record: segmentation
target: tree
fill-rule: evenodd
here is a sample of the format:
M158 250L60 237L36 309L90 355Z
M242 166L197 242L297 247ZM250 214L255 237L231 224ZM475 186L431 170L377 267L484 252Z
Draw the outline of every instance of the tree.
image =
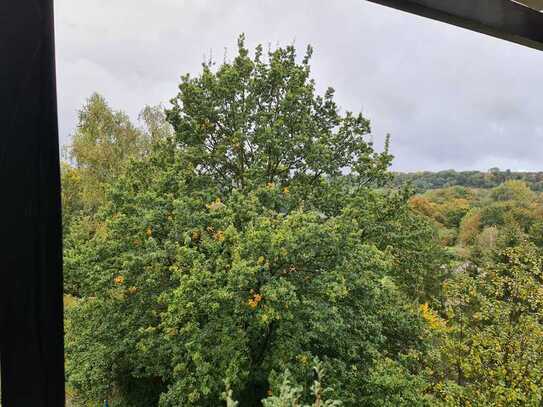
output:
M66 235L72 223L80 214L85 212L86 203L82 194L82 183L80 171L75 167L66 162L61 162L61 182L62 188L61 193L62 205L63 229L64 235Z
M462 220L459 227L459 241L465 245L471 245L475 240L481 229L481 214L479 209L473 209L466 214Z
M495 188L492 192L492 198L497 201L514 201L519 204L524 205L529 205L535 198L535 194L524 181L506 181L501 185Z
M72 137L72 143L65 148L65 160L61 164L64 244L66 254L65 259L68 270L73 259L70 255L73 247L79 245L82 240L89 239L92 234L101 233L104 229L102 223L97 220L96 216L100 208L107 204L106 191L109 185L117 180L129 166L130 160L140 160L148 154L152 143L158 144L172 136L172 128L165 119L165 114L162 107L146 106L140 114L141 127L136 127L125 113L112 110L102 95L92 94L79 113L79 122L76 131ZM65 277L65 293L78 296L83 276L73 273L67 273Z
M112 110L101 95L93 94L79 112L79 122L75 133L72 138L72 143L68 148L68 155L70 160L79 173L80 177L86 179L81 183L83 200L94 212L104 201L105 185L119 175L130 158L141 156L146 142L144 134L131 123L129 117L122 112Z
M204 64L202 74L198 77L183 76L178 95L172 100L173 108L168 111L168 118L176 132L176 141L184 153L183 157L193 166L198 174L207 175L219 183L222 190L237 188L244 190L273 181L283 186L291 184L307 187L317 186L323 177L337 177L347 168L360 185L382 180L392 158L387 150L377 155L365 137L370 131L369 121L360 114L346 113L342 115L333 99L335 91L329 87L322 96L316 95L315 84L310 77L310 59L313 51L309 46L301 64L297 62L295 48L291 46L270 52L268 61L264 60L262 46L257 46L254 60L250 57L242 35L238 43L239 53L232 63L225 63L214 73L211 64Z
M161 395L161 405L214 405L223 389L223 381L228 378L237 399L244 405L255 405L266 393L274 376L288 366L299 381L308 375L306 361L318 355L329 368L329 380L341 393L336 396L349 405L356 405L365 392L365 377L382 352L399 364L401 355L406 356L420 347L418 336L423 324L391 278L394 258L371 243L361 240L363 225L351 216L324 218L317 212L298 210L283 215L276 205L289 204L289 198L280 188L264 186L249 194L234 193L225 200L206 199L182 189L175 193L176 199L148 190L124 203L125 193L112 201L105 232L80 246L76 267L84 270L80 308L73 311L74 324L66 342L70 357L68 369L73 387L84 393L87 388L101 389L113 382L120 388L125 377L139 377L139 387L156 381L155 390L169 389ZM108 374L85 371L83 361L95 352L99 354ZM128 397L127 405L136 406L141 397ZM107 360L99 349L107 349Z
M508 406L540 405L543 395L540 385L543 379L543 363L541 356L543 349L543 327L541 317L543 310L542 271L543 259L539 251L530 243L524 241L517 245L498 250L495 254L495 259L481 268L467 269L448 282L445 291L446 320L447 330L442 339L439 355L442 379L437 388L443 399L452 405L485 405Z
M294 386L290 383L288 373L287 371L284 377L280 387L278 396L270 395L263 402L263 407L298 407L339 407L343 404L337 400L325 400L325 393L330 392L330 389L323 389L322 384L324 373L324 369L321 363L317 359L315 366L316 379L311 387L311 391L315 401L310 405L302 405L300 401L303 388Z
M179 92L167 114L176 134L153 143L149 154L135 161L108 188L107 202L96 216L100 226L89 234L81 224L74 225L74 241L67 253L66 273L77 282L77 303L70 311L66 342L68 381L83 401L115 395L119 406L217 406L227 381L232 392L231 398L244 406L258 406L269 390L278 395L281 375L287 367L294 381L307 390L314 383L310 361L317 355L328 372L325 385L334 389L329 398L342 400L345 405L381 405L374 386L384 386L373 373L380 366L379 375L386 382L387 370L378 362L385 358L394 376L389 382L399 401L405 391L421 405L429 403L424 393L425 381L415 376L426 349L420 337L426 328L418 309L406 295L414 287L408 273L418 276L413 281L425 281L424 274L435 271L423 253L434 244L431 227L407 208L408 195L371 190L368 186L381 185L388 179L389 152L377 153L366 139L370 124L363 116L339 112L330 89L319 97L309 76L311 48L299 64L293 46L270 51L266 61L259 46L253 59L240 38L238 57L215 70L207 63L197 78L183 77Z

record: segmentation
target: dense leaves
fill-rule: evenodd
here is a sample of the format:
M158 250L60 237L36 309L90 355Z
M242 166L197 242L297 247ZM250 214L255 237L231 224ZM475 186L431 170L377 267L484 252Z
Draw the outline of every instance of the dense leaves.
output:
M68 287L75 300L68 313L68 382L80 401L116 398L118 405L140 406L219 405L227 383L231 396L244 406L257 405L270 393L286 398L285 370L301 390L293 387L291 396L309 404L313 357L320 357L331 399L341 399L345 405L382 405L385 400L378 389L387 385L400 405L412 405L407 400L427 403L420 391L426 383L413 376L426 349L421 339L426 327L415 303L409 300L408 293L425 294L426 280L432 280L433 263L434 233L430 224L407 209L407 194L372 190L367 186L383 184L388 179L389 152L376 153L367 139L370 123L360 115L341 114L334 102L331 88L322 96L317 95L309 70L310 49L299 63L293 47L276 49L263 58L261 46L251 58L240 38L238 57L215 70L207 64L198 78L183 77L179 93L167 115L175 132L151 140L149 153L120 160L124 169L108 182L107 199L96 214L83 214L71 224L66 239L66 270ZM122 150L126 140L108 139ZM89 166L78 160L76 169L83 172ZM265 405L279 402L271 396ZM393 376L386 380L388 368Z
M280 48L269 52L266 60L261 46L257 47L252 59L241 36L238 42L239 53L231 63L224 63L214 72L211 64L204 64L202 74L195 78L183 76L177 97L172 100L173 107L168 112L168 118L176 130L176 141L182 150L183 159L192 165L198 174L206 174L224 190L236 189L247 190L269 182L284 184L294 183L308 189L315 185L325 176L330 177L341 175L343 169L350 169L359 184L383 179L391 158L387 151L377 154L363 136L370 133L369 122L360 114L346 113L342 115L333 99L335 91L329 87L323 95L317 95L314 82L310 77L310 60L313 51L309 46L301 64L297 63L295 47Z
M219 66L207 62L198 77L183 76L170 110L149 106L142 111L140 128L132 124L125 114L111 110L103 98L94 94L85 105L62 173L65 226L65 263L67 379L72 402L84 406L107 399L122 407L226 406L480 406L541 405L543 375L541 309L543 222L543 198L523 181L500 179L502 172L493 170L483 177L493 189L476 189L459 186L434 189L419 196L390 182L388 139L383 152L376 152L369 140L370 124L363 116L338 109L332 88L319 95L310 71L311 47L300 59L293 46L264 52L260 45L251 53L240 36L236 58Z
M539 385L542 379L541 337L542 251L540 228L542 216L541 196L533 192L523 181L508 181L490 190L479 190L456 187L428 192L411 200L412 208L432 219L447 239L443 241L455 254L450 277L443 284L443 297L440 304L435 304L435 310L426 306L424 314L433 331L434 355L429 368L435 377L435 392L442 401L450 405L517 406L540 405L542 397ZM460 221L451 217L451 207L458 209Z
M533 245L525 242L518 246L498 251L496 260L482 268L469 268L460 272L446 284L445 314L447 319L448 329L442 333L439 348L440 361L437 371L443 379L438 388L444 399L459 405L475 401L480 405L518 406L539 405L543 399L540 383L543 379L543 327L541 323L543 296L541 275L543 258Z

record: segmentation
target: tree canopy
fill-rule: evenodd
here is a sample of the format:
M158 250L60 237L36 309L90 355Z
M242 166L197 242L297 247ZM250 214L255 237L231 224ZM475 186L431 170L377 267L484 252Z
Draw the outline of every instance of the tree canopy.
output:
M259 45L251 57L241 37L236 59L217 68L205 63L199 77L184 76L166 117L175 131L153 141L148 155L134 154L122 161L126 168L107 184L107 198L93 218L95 227L90 230L82 217L71 225L66 241L66 279L76 302L69 310L67 342L69 383L81 400L95 400L114 395L123 406L219 405L227 384L233 398L245 406L258 405L267 395L280 393L286 368L303 391L302 400L310 393L314 357L320 357L331 399L340 398L345 405L382 405L390 396L401 405L426 405L429 399L421 391L426 383L413 376L426 347L420 339L426 327L417 307L407 296L416 291L422 296L435 263L435 237L431 224L407 209L407 194L371 189L386 182L391 157L387 150L377 153L369 141L369 121L359 114L341 113L333 99L332 88L319 96L310 77L310 47L300 62L293 47L273 49L265 57ZM377 390L390 370L394 394L384 396Z
M135 125L126 114L113 110L101 95L92 95L83 107L62 168L64 220L67 382L71 401L80 406L93 405L106 399L125 407L230 406L294 407L299 406L540 406L542 378L541 276L543 261L543 195L537 191L537 176L507 172L418 174L405 186L406 176L391 173L388 137L382 152L372 146L370 122L363 115L338 109L332 87L320 93L311 75L311 46L300 57L293 46L248 50L241 35L236 56L220 65L207 61L197 76L184 75L168 109L146 106Z

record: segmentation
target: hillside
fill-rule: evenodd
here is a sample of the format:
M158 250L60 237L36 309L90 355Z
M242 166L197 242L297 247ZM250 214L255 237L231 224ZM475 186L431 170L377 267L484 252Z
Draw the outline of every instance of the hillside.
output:
M501 170L497 168L493 168L485 172L481 171L463 171L447 170L435 172L426 171L416 172L394 172L394 186L400 186L405 185L410 183L414 188L416 192L420 193L429 190L454 186L460 186L474 188L481 188L485 189L494 188L507 181L514 180L524 181L534 191L543 192L543 172L513 172L509 170Z

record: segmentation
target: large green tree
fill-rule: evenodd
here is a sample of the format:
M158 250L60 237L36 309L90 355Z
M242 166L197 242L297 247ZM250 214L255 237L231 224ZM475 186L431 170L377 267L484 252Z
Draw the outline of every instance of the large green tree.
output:
M260 46L251 57L241 37L237 57L215 69L206 63L199 77L184 77L167 116L175 134L154 140L148 155L135 161L109 186L108 200L96 216L99 226L91 233L77 221L72 227L66 253L66 272L78 296L67 317L68 382L82 401L114 397L124 406L219 406L226 387L242 406L258 406L267 394L280 394L287 367L294 381L307 390L314 382L312 360L317 355L327 372L324 385L335 389L330 396L350 405L428 405L418 365L426 350L422 338L427 326L408 295L427 296L436 263L434 233L428 223L408 210L407 195L370 189L386 183L391 157L387 150L378 154L368 141L369 123L364 117L337 109L331 88L319 96L310 77L311 48L300 61L293 47L275 49L264 56Z

